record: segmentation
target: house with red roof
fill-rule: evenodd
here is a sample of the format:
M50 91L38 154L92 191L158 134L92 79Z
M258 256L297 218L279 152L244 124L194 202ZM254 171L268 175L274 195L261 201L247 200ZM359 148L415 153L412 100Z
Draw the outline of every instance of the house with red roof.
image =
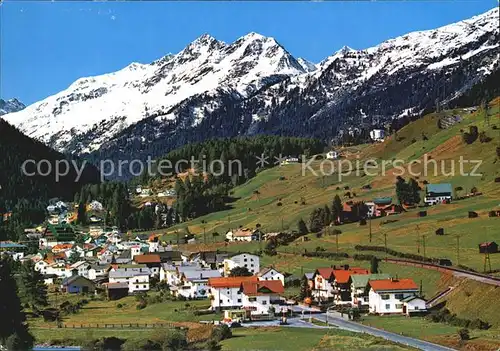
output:
M333 301L337 304L351 304L351 289L350 276L353 274L369 274L369 271L363 268L355 267L350 267L347 265L338 267L318 268L313 275L313 282L312 295L315 300L319 302Z
M370 280L368 282L370 290L368 295L369 299L369 312L376 314L406 314L422 312L426 311L426 301L418 296L419 289L416 283L411 279L406 279L388 278L390 279Z
M248 276L244 277L230 277L210 278L208 284L210 291L211 308L214 310L237 309L243 309L249 311L249 316L265 315L269 314L269 307L280 302L284 289L283 283L279 280L260 280L255 276Z

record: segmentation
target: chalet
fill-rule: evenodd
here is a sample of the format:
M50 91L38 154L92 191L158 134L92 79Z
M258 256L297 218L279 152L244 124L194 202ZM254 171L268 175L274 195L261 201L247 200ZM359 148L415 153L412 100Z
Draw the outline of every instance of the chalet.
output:
M326 154L326 158L330 160L337 159L339 158L339 153L336 151L332 150L330 151Z
M254 276L248 277L233 277L209 278L208 285L210 289L211 310L231 309L241 307L243 303L241 287L244 282L251 282L256 283L258 282L258 278Z
M182 273L179 286L172 286L171 290L174 296L183 296L190 299L202 299L207 298L209 294L208 282L210 278L219 278L222 276L218 270L210 270L202 269L200 270L188 270Z
M369 211L373 214L372 217L379 217L384 216L386 215L385 210L388 207L392 204L392 198L390 197L381 197L379 198L374 198L372 202L374 204L373 206L373 210Z
M109 274L109 283L128 283L128 292L131 294L138 292L142 292L149 291L149 278L151 274L150 270L144 265L127 265L122 267L112 268Z
M274 268L275 267L268 267L260 270L257 275L258 279L263 281L270 280L277 280L281 281L284 286L285 282L285 276Z
M221 252L213 251L202 251L191 255L191 262L199 264L204 268L217 269L222 268L224 263L224 259L228 258L230 254Z
M313 275L313 281L312 296L317 302L333 301L337 304L349 304L351 301L351 297L350 278L351 274L369 274L368 270L362 268L350 267L346 265L341 270L334 266L333 268L318 268Z
M495 242L485 242L480 244L479 245L479 253L497 253L498 251L498 244Z
M329 268L318 268L314 273L312 278L313 284L312 293L312 297L317 301L328 301L334 298L334 291L332 283L334 279L333 272L333 268L327 267Z
M343 269L334 269L333 274L334 278L333 283L334 303L338 305L346 305L351 304L352 300L351 295L351 282L350 278L352 274L361 275L368 275L369 271L365 269L356 267L351 267L351 268L346 265Z
M228 276L231 270L236 267L244 267L248 269L253 275L257 274L260 270L260 257L249 253L242 253L226 258L223 262L223 266L224 276Z
M370 138L374 141L383 141L385 137L385 130L381 129L373 129L369 132Z
M87 278L89 278L89 271L91 267L91 264L85 261L79 261L75 263L71 265L70 265L67 271L67 276L71 276L73 271L76 271L78 275Z
M426 308L427 301L424 299L420 297L416 296L409 296L407 297L402 299L401 302L403 302L403 313L404 313L409 316L417 314L425 313L427 310L427 306Z
M281 296L284 292L284 286L282 282L278 280L270 280L266 281L243 281L240 289L242 297L242 308L245 310L250 310L251 317L257 315L268 315L270 306L274 304L280 304L281 300Z
M226 238L227 240L232 242L237 241L254 241L259 239L257 233L250 229L241 229L241 228L234 231L230 231L226 233Z
M133 257L133 262L140 265L146 265L149 269L151 273L151 276L158 275L159 275L161 266L161 260L159 255L157 254L145 254L143 255L137 255Z
M411 279L401 279L389 278L391 279L375 280L369 280L369 284L370 288L369 293L369 312L376 314L404 314L408 313L408 306L404 304L406 298L417 296L419 290L417 284ZM419 302L416 302L413 308L420 307ZM425 301L423 307L425 310Z
M84 277L77 275L73 275L64 279L63 280L61 286L62 291L69 293L91 293L95 292L95 283L88 279Z
M161 263L165 263L175 265L180 265L182 262L182 255L180 251L179 251L165 250L167 251L163 251L155 253L160 257L160 259Z
M444 203L451 202L453 194L452 185L449 183L443 183L439 184L428 184L426 187L426 194L424 198L425 204L430 205L435 205L439 203Z
M387 274L362 274L360 275L356 274L352 274L350 277L351 289L351 295L352 305L357 307L361 309L369 309L369 295L368 297L369 289L369 284L368 284L370 280L376 280L389 279L391 275Z

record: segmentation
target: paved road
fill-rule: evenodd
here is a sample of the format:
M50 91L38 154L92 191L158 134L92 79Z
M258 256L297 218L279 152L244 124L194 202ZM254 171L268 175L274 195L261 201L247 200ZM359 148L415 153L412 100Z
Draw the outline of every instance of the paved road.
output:
M424 341L408 337L378 329L342 319L328 314L328 322L333 324L339 328L355 332L367 333L368 334L379 337L398 343L410 346L425 351L452 351L454 349ZM327 318L326 314L313 315L313 318L326 322Z

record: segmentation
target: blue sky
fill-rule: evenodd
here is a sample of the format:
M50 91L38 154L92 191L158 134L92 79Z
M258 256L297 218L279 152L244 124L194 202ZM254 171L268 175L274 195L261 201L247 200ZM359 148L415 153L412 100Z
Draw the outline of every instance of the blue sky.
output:
M202 34L208 33L220 40L230 42L251 31L274 37L293 55L318 62L345 45L358 49L374 46L384 40L416 30L430 29L468 18L486 11L498 5L498 0L476 1L344 2L91 2L24 2L12 0L5 0L0 8L1 46L0 98L16 97L28 105L64 89L78 78L115 71L133 62L148 63L171 52L176 53Z

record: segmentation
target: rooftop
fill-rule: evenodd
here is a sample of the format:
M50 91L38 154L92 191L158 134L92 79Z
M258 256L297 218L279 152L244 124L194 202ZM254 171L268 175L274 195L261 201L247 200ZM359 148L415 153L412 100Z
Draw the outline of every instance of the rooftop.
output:
M249 276L245 277L226 277L214 278L210 278L208 282L208 285L215 288L238 288L245 282L252 282L256 283L258 280L258 278L254 276Z
M369 280L369 284L374 291L403 291L412 290L417 291L418 287L416 283L411 279L385 279L381 280Z
M451 183L442 183L440 184L428 184L427 187L427 193L452 193L452 187Z

